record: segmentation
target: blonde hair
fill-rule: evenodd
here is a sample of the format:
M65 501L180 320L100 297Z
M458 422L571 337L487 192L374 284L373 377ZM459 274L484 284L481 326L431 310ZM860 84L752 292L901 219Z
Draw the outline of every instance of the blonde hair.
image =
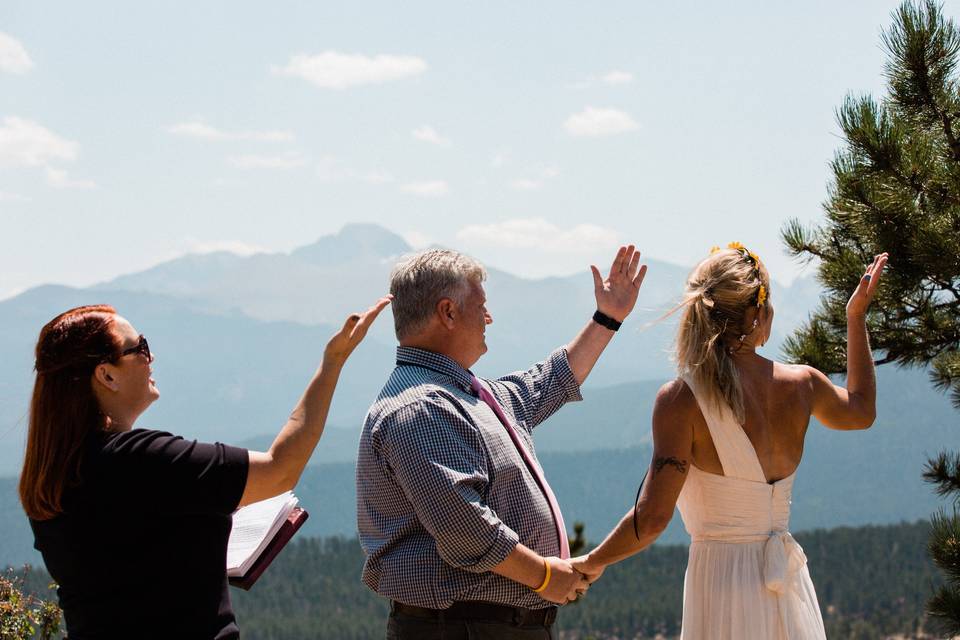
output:
M741 425L745 420L743 394L738 372L732 357L743 341L755 328L746 326L748 310L757 309L768 303L769 275L756 256L743 249L724 249L713 253L694 268L687 281L683 300L677 309L684 309L675 342L675 358L679 375L691 377L705 400L722 407L721 401L726 401Z

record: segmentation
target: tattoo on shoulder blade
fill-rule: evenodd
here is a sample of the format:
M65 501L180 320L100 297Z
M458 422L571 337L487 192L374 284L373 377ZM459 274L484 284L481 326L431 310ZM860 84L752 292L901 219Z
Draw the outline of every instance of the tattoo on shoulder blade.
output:
M675 457L671 456L669 457L659 457L655 459L654 468L655 473L659 472L666 466L670 466L674 468L683 475L687 470L687 461L678 459Z

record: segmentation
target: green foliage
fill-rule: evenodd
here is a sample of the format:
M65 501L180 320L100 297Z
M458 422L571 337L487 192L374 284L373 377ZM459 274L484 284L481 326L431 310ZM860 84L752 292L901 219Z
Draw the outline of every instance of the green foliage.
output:
M960 494L960 454L952 454L942 451L937 457L929 459L923 474L924 480L934 485L938 495L946 497L955 494Z
M575 557L581 554L585 549L587 543L584 534L585 526L583 522L577 521L574 524L574 538L569 541L569 545L571 556Z
M887 251L891 259L866 321L875 349L884 356L877 362L929 367L933 386L950 393L954 406L960 409L960 122L960 84L956 75L960 45L960 32L934 0L906 0L893 15L893 24L885 33L887 96L879 102L869 96L848 96L836 116L846 142L832 161L833 178L824 207L827 219L822 227L805 228L793 220L782 229L783 240L793 255L805 259L819 258L818 276L828 290L819 309L785 345L787 357L835 374L845 368L846 303L872 255ZM948 579L929 603L928 611L949 635L960 633L960 517L942 510L933 517L929 553ZM960 494L960 458L943 454L929 461L924 476L943 497Z
M960 190L960 145L957 119L960 115L960 93L955 75L960 35L952 20L945 19L933 1L919 3L905 2L894 15L894 24L882 38L889 57L886 67L888 94L882 102L868 96L848 96L836 114L845 142L831 164L833 178L824 207L827 221L821 227L805 227L793 219L783 227L782 237L791 254L803 259L819 259L818 276L828 290L819 309L785 346L786 355L793 361L807 363L834 374L845 369L846 302L874 254L887 251L891 260L867 320L875 350L884 355L880 361L912 366L932 364L933 379L942 389L951 389L954 402L960 408Z
M925 623L924 602L939 582L935 568L923 550L931 525L922 523L821 530L796 535L809 559L809 569L816 584L828 635L832 639L878 639L898 634L906 638L919 638ZM307 637L319 639L354 640L383 637L387 615L387 603L364 586L359 579L363 556L357 540L340 538L306 538L290 544L250 592L232 591L232 597L243 636L255 640L282 640ZM636 557L610 567L582 600L562 610L558 620L559 637L567 639L676 637L680 630L684 568L687 560L687 547L678 545L656 545Z
M0 576L0 640L23 640L29 638L37 638L41 640L48 640L56 634L60 627L61 611L56 604L41 599L23 587L30 570L26 566L21 574L9 569Z
M924 552L924 542L930 535L930 524L922 522L887 526L847 527L796 534L809 560L809 570L815 582L828 637L834 640L876 640L890 637L921 638L929 622L924 614L924 602L941 583L936 568ZM230 591L243 637L252 640L297 640L304 638L335 640L361 640L383 638L388 612L387 602L367 589L359 578L364 556L356 539L334 538L303 538L288 545L250 592ZM562 609L558 622L560 640L613 639L647 639L678 636L682 612L683 577L688 548L678 545L656 545L641 554L611 567L580 602ZM22 595L47 593L49 578L39 571L31 571L23 582Z

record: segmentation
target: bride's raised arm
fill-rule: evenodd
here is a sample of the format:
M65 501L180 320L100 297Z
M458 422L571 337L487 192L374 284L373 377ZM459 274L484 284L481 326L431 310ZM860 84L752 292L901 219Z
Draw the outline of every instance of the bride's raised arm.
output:
M888 258L887 253L876 256L865 272L847 305L847 383L845 388L833 384L825 374L811 367L807 367L813 391L812 414L827 427L840 430L866 429L873 424L876 414L876 385L873 359L866 327L866 313L877 287Z

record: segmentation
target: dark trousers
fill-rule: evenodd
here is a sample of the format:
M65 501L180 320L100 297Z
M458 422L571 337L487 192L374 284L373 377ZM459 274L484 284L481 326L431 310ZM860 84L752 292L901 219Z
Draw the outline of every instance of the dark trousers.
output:
M552 619L550 624L527 624L522 621L506 621L502 619L494 619L441 614L434 618L410 615L392 606L387 626L386 640L554 640Z

